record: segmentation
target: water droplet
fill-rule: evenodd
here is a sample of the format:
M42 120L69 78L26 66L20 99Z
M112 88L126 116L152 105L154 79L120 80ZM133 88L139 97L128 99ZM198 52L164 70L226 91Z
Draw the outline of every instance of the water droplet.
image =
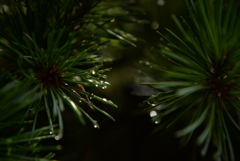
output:
M104 83L108 85L110 85L110 83L106 81Z
M79 100L80 103L83 101Z
M81 81L81 77L77 76L75 76L73 77L74 81Z
M159 28L159 23L157 21L153 21L151 25L152 28L156 30L157 29Z
M107 99L105 98L102 99L105 101L107 101Z
M63 84L67 86L68 84L67 83Z
M94 128L100 128L100 127L97 121L94 120L93 123L94 121Z
M160 123L160 120L157 120L153 123L158 124Z
M156 111L151 111L150 113L150 117L154 117L158 115Z
M102 89L106 89L107 87L108 86L103 86Z
M156 104L151 104L151 106L156 106Z
M55 136L55 140L60 140L62 138L62 134L59 134Z
M93 82L93 80L92 79L88 79L89 82Z
M51 135L54 133L51 131L48 133Z
M161 122L162 118L162 114L160 113L159 113L154 117L152 117L152 122L156 123L154 124L159 124Z
M163 6L165 3L165 1L163 0L158 0L157 3L158 5Z
M94 86L98 87L100 85L97 84Z
M93 75L97 73L93 70L92 73Z

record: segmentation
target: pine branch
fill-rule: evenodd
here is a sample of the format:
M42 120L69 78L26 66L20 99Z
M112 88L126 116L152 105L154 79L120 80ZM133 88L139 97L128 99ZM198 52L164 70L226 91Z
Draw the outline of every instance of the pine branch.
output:
M203 1L199 0L194 3L191 0L185 1L191 17L189 22L182 18L184 27L176 16L172 16L183 36L181 37L167 29L168 32L172 35L172 39L169 39L160 34L168 43L165 48L159 50L154 48L153 50L159 55L168 60L170 65L164 68L156 63L145 63L153 70L161 71L164 75L164 82L152 82L142 83L162 91L154 95L147 100L152 106L148 108L154 108L155 113L154 117L165 116L163 115L178 116L170 121L169 127L182 119L190 121L187 126L176 132L176 136L188 136L187 143L194 132L202 130L197 139L197 144L202 147L201 155L205 157L210 142L215 145L217 149L215 159L221 158L225 160L235 160L231 136L229 132L231 130L227 123L230 121L239 129L239 119L236 115L239 111L239 75L239 35L240 21L238 17L240 16L238 1L228 1L226 6L222 1Z
M31 0L17 0L7 3L0 14L0 34L1 38L0 45L1 46L0 57L5 63L1 65L2 73L7 73L7 76L2 76L0 82L0 96L2 95L0 102L0 113L4 116L0 118L0 127L1 131L17 125L18 128L13 128L13 135L10 136L6 135L12 131L7 129L6 134L1 134L0 147L1 151L0 156L5 159L34 160L50 160L55 155L50 154L44 158L36 158L36 153L35 149L48 151L49 147L40 148L38 145L39 140L50 138L61 139L63 135L64 128L62 116L66 107L70 107L82 123L86 123L86 118L92 123L95 128L99 128L98 123L88 114L83 106L87 106L90 109L100 112L112 120L115 120L112 116L95 105L94 106L92 99L111 106L117 107L114 103L109 100L100 97L87 91L88 87L96 87L104 89L110 85L106 80L105 72L111 69L104 69L104 61L101 57L100 52L104 44L110 40L110 34L121 40L133 45L133 43L125 38L134 39L131 35L123 36L125 33L113 25L108 25L114 19L119 22L132 16L111 15L106 12L109 8L117 7L111 4L107 5L99 0L57 0L50 1L46 0L39 1ZM45 109L49 125L45 127L38 128L38 114ZM102 36L96 32L96 28L103 31L109 36ZM52 149L59 149L59 146L57 146ZM5 102L12 102L9 105ZM28 131L29 127L33 130ZM117 6L121 10L121 6Z

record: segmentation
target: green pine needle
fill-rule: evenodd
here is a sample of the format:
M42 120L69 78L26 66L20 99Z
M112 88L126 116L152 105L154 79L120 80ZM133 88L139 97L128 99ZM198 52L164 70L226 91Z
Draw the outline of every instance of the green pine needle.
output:
M183 35L179 36L168 29L166 30L172 35L172 39L166 38L163 34L159 33L168 43L165 48L159 50L154 48L152 49L158 54L169 61L169 66L165 67L152 63L145 63L153 70L160 71L163 75L163 81L159 82L150 82L142 83L162 91L145 101L155 105L148 108L154 108L164 115L170 114L174 111L178 113L178 117L174 118L168 126L169 127L180 119L189 120L190 124L176 132L177 137L186 135L190 138L194 132L203 129L197 139L198 146L202 146L201 154L205 157L210 142L218 148L214 159L221 158L225 160L234 161L234 150L231 141L231 136L229 132L230 128L227 123L227 119L235 125L240 130L239 119L235 114L240 112L239 89L239 76L240 36L240 22L239 1L235 0L226 2L222 1L200 0L194 2L191 0L185 0L190 16L189 22L182 18L183 24L179 21L177 17L173 15L172 17ZM158 109L156 108L162 106Z

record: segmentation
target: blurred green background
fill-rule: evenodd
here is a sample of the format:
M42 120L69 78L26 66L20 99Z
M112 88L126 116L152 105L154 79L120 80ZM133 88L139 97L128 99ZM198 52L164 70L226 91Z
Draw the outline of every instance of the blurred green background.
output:
M63 138L56 143L63 145L63 150L58 152L55 158L64 161L156 161L162 161L177 160L192 161L196 158L205 161L209 158L202 158L198 156L198 150L194 151L192 147L194 143L190 143L187 147L181 147L181 139L175 138L174 133L178 128L173 130L169 129L166 131L161 125L164 120L158 124L154 124L149 115L150 111L143 110L149 105L142 102L156 91L138 83L149 81L151 78L143 73L146 67L141 65L138 61L154 61L158 63L164 63L165 60L156 57L154 52L150 50L152 46L158 48L162 46L160 37L156 32L157 30L166 35L165 28L168 28L177 33L177 28L170 16L172 13L187 18L187 11L183 0L126 0L121 3L130 4L129 8L133 8L125 11L128 12L146 13L135 17L138 19L146 21L149 23L129 23L124 25L120 25L119 28L126 32L138 37L141 41L133 41L138 47L133 47L129 45L107 45L107 48L102 52L103 56L111 58L114 61L104 64L108 67L112 67L111 71L107 73L111 86L106 89L89 89L87 90L111 100L118 105L118 110L109 106L101 104L97 105L112 115L117 120L114 122L100 114L90 110L88 111L90 115L98 121L100 125L100 129L94 129L90 123L84 126L79 122L75 115L70 109L66 109L64 115L65 132Z

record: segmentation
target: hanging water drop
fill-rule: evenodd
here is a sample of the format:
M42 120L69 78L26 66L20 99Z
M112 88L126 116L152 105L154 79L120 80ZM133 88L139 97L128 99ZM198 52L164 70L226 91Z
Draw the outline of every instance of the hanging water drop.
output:
M55 140L60 140L62 138L62 134L59 134L55 136Z
M156 111L151 111L150 113L150 117L154 117L158 115Z
M94 96L93 92L92 94L91 92L89 99L92 99ZM92 97L91 98L91 96L92 96Z
M157 120L153 123L158 124L160 123L160 120Z
M97 121L94 120L93 122L94 128L100 128L100 126L99 126Z
M162 119L162 115L160 114L156 115L158 116L152 117L152 122L156 123L154 124L159 124L160 123Z
M51 135L54 133L51 131L48 133Z
M67 83L63 84L67 86L68 84Z
M108 87L106 86L102 86L102 89L106 89Z
M93 70L92 73L93 75L97 73Z

